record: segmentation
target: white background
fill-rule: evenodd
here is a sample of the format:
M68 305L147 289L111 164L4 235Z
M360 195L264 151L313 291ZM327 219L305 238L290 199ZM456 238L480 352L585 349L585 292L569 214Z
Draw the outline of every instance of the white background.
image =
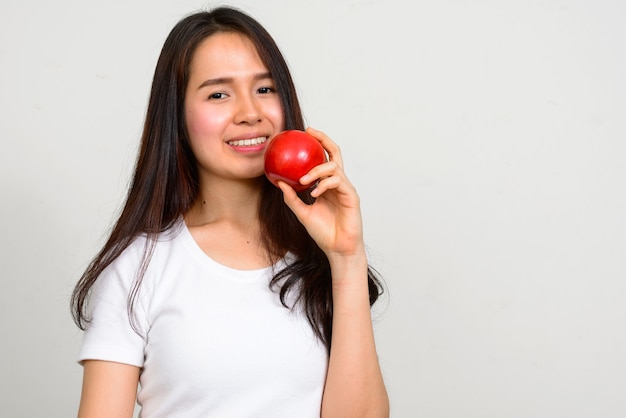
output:
M389 292L375 313L380 358L391 399L393 417L546 418L626 417L626 64L626 2L615 0L485 0L467 1L335 0L331 1L251 0L232 2L259 19L276 38L292 68L309 124L328 133L343 147L348 173L361 194L371 261L385 277ZM68 300L72 287L102 242L121 204L132 169L154 65L166 34L181 17L209 4L203 1L168 1L2 0L0 7L0 231L0 417L66 417L76 415L82 372L75 359L82 336L69 317Z

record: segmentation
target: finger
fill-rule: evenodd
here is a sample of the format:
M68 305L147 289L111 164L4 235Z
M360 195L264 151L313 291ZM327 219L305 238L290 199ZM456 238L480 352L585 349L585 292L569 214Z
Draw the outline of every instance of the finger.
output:
M331 176L319 181L316 186L311 192L311 197L317 198L329 190L334 189L339 189L340 192L342 192L341 186L343 182L336 176Z
M298 196L294 189L286 183L278 180L278 186L282 191L285 204L292 210L298 218L306 206Z
M309 172L299 179L299 182L304 185L313 183L315 181L324 178L332 176L339 176L344 177L343 171L336 161L331 161L312 168Z
M335 142L330 139L330 137L323 132L310 127L309 126L306 130L307 133L318 139L328 154L329 160L337 162L341 166L343 167L343 161L340 150L339 146Z
M347 195L352 194L356 194L356 190L354 186L342 172L338 172L334 175L323 177L318 181L315 188L311 192L311 196L315 198L319 197L326 192L335 189L338 193Z

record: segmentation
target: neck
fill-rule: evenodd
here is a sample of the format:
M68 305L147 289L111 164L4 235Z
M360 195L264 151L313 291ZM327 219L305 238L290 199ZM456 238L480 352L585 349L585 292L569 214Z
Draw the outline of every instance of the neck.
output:
M193 238L201 249L214 260L224 265L243 270L266 267L275 262L267 250L260 232L261 228L258 212L262 187L262 179L239 181L226 181L222 180L209 186L205 182L200 189L199 196L189 212L185 216L185 221Z
M262 179L254 179L243 181L229 181L221 179L207 183L201 184L198 196L192 207L185 217L189 226L198 226L209 223L223 221L228 221L238 224L249 224L257 221Z

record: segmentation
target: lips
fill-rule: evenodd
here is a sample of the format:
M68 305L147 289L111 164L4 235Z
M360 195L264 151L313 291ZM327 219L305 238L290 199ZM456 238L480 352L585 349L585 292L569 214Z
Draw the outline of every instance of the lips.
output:
M228 141L227 143L228 145L238 147L257 146L264 143L267 139L267 137L261 136L260 137L245 139L236 140Z

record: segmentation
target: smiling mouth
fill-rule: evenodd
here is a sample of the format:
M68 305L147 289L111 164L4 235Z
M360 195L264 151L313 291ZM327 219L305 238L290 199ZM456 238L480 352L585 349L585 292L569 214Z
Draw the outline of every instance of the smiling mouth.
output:
M238 140L228 141L227 144L231 146L235 146L239 147L246 146L255 146L264 143L267 139L267 137L256 137L258 138L254 138Z

